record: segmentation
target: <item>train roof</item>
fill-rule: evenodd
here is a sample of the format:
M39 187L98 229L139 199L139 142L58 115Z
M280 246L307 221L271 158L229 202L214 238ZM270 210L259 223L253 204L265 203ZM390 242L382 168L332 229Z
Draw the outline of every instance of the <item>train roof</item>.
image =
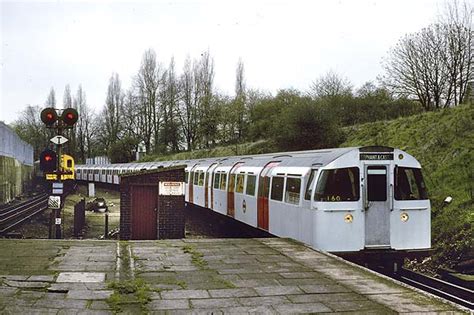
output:
M114 164L108 165L113 167L117 166L130 168L144 166L144 164L150 168L165 167L176 165L187 165L188 169L194 166L208 166L215 163L219 163L219 167L227 167L232 166L239 162L245 163L245 166L263 166L272 161L279 161L279 166L296 167L323 167L327 165L345 154L355 150L362 152L394 152L393 148L381 146L368 146L364 147L353 147L315 150L287 152L268 153L264 154L239 156L235 156L208 158L187 160L159 161L142 163ZM93 169L97 165L91 165ZM103 165L97 167L107 167Z

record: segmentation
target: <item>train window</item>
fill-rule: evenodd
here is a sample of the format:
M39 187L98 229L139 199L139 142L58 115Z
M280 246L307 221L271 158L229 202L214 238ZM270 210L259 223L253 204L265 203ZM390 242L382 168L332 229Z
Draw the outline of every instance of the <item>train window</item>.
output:
M220 188L221 190L225 190L226 188L227 174L225 173L221 173L220 184Z
M288 203L298 205L300 200L300 196L301 180L300 178L296 178L288 177L287 179L285 193L285 202Z
M367 197L368 201L387 201L387 170L385 166L369 166L367 169Z
M359 175L359 168L355 167L351 168L344 168L327 170L323 170L317 184L315 194L315 201L328 201L332 202L343 201L356 201L360 198Z
M203 186L204 184L204 179L205 173L202 171L199 172L199 177L198 184L199 186Z
M236 178L236 192L239 193L243 193L244 189L244 184L245 174L238 174Z
M246 192L247 195L253 196L255 195L256 177L255 175L248 175L247 179Z
M188 183L189 176L189 172L187 171L185 171L185 183Z
M194 172L192 173L193 175L193 181L194 185L197 185L198 184L199 174L198 172Z
M229 181L228 190L230 192L234 192L235 184L235 174L231 174L229 177Z
M428 199L426 188L422 175L421 170L416 168L396 167L395 172L395 200L424 200Z
M274 200L282 201L283 199L283 193L284 177L276 176L275 175L272 179L271 195L271 199Z
M314 182L316 177L316 174L318 170L312 170L308 180L305 192L305 200L310 200L311 198L312 191L314 186Z
M214 189L219 189L220 183L220 175L221 175L220 173L216 173L214 177Z

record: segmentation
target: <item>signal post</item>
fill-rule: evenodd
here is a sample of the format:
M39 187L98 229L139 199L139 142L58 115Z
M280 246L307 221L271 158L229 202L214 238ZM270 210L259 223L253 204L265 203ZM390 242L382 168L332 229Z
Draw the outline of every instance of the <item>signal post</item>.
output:
M64 194L64 186L62 180L62 175L66 173L62 170L62 145L68 141L68 139L62 135L64 129L72 129L78 118L78 114L76 110L72 108L68 108L63 110L52 108L45 108L41 113L41 119L47 128L54 129L56 130L56 136L49 140L56 145L56 152L49 149L44 150L40 156L40 169L46 173L45 176L47 180L48 173L55 174L55 179L52 185L52 190L49 197L48 206L52 211L52 218L54 218L54 223L51 219L50 232L49 238L53 238L60 239L62 234L61 223L62 225L61 211L64 201L61 196Z

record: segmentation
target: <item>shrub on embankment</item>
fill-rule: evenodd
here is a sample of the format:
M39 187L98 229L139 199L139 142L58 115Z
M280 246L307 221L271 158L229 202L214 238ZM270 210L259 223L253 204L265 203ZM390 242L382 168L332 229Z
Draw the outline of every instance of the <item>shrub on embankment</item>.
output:
M474 161L474 105L464 105L456 108L448 109L405 117L390 121L381 121L346 128L347 139L341 146L385 145L402 149L416 157L421 163L432 206L432 239L435 252L432 258L432 267L459 267L472 270L474 258ZM448 195L453 198L452 203L446 205L442 202Z

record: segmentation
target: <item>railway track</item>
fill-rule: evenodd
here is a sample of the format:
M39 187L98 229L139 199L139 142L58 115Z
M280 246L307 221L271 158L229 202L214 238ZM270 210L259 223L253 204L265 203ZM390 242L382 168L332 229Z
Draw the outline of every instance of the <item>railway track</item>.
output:
M445 299L468 308L474 311L474 291L470 289L454 284L435 278L428 276L403 268L396 274L392 277L402 282Z
M4 234L8 232L15 227L37 214L43 211L47 208L48 204L48 194L41 194L27 201L0 209L0 235Z

